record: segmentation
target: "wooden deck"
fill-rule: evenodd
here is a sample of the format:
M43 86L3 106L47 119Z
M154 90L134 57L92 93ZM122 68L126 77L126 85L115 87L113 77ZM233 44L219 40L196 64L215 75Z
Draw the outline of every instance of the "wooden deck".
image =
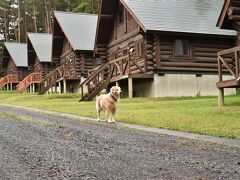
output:
M132 78L142 78L144 79L149 78L153 79L153 74L146 74L146 66L139 66L138 62L138 58L134 58L129 55L125 55L127 56L124 56L108 62L105 64L100 66L94 71L88 77L80 86L82 94L82 99L81 97L80 101L88 101L93 99L97 95L111 82L115 82L123 79ZM84 87L86 87L88 92L84 97L83 95L83 91Z
M218 59L218 70L219 80L216 85L219 90L219 106L223 106L224 104L224 88L233 88L240 87L240 46L239 46L232 48L221 51L217 53ZM225 69L231 74L233 78L228 80L223 80L223 70Z

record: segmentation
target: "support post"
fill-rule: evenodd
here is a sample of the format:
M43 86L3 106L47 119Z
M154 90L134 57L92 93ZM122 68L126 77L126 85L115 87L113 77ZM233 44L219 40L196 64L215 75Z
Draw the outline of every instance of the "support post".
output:
M61 87L61 81L58 82L59 86L59 93L60 95L62 90Z
M63 93L65 94L67 91L66 79L63 79Z
M32 86L33 84L33 93L35 93L35 84L33 82Z
M7 84L7 91L9 91L9 84Z
M219 89L218 100L218 106L220 107L224 106L224 88L219 88L218 91Z
M55 94L57 94L57 84L55 84L54 88L55 86Z
M13 85L14 84L10 83L10 91L14 90L13 89Z
M133 98L133 79L132 78L128 78L128 94L129 98Z
M30 84L30 93L32 93L32 84Z
M120 87L120 85L118 81L116 81L116 86ZM120 99L120 95L119 93L118 99Z

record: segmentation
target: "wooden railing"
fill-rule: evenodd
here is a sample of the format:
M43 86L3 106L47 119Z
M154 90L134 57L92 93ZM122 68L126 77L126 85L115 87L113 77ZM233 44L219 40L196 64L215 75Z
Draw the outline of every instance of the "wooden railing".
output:
M219 82L223 81L223 71L224 69L228 71L233 77L233 80L237 80L236 81L240 80L240 61L239 57L240 53L240 46L221 51L217 53L218 59L218 68Z
M108 85L110 81L110 77L108 75L109 67L109 63L104 64L106 65L101 65L80 84L81 93L82 97L81 97L80 101L89 101L93 99L95 97ZM84 97L84 87L88 88L87 89L87 93Z
M18 83L19 82L18 77L16 74L11 74L6 76L2 78L1 77L0 84L0 89L1 89L6 85L12 83Z
M54 70L48 74L47 75L40 83L39 86L39 93L37 94L41 95L45 93L53 86L58 82L64 78L66 78L70 76L68 75L70 74L66 73L70 71L67 71L65 65L63 65L59 67Z
M112 81L123 78L125 76L127 76L133 74L145 74L146 70L145 71L145 66L142 66L138 65L138 62L136 62L139 58L140 57L135 57L135 59L134 59L128 55L118 58L98 67L95 71L91 73L85 81L80 84L80 87L82 96L80 100L81 101L89 101L93 99L95 97ZM84 97L83 93L84 95L84 87L88 91Z
M146 70L146 65L140 66L137 61L142 58L140 57L135 57L127 55L116 59L109 62L109 72L111 81L114 81L118 79L127 75L138 74L145 74Z
M42 79L42 74L38 72L33 72L35 73L32 73L25 78L17 85L17 89L19 93L21 93L31 84L36 83L40 83Z

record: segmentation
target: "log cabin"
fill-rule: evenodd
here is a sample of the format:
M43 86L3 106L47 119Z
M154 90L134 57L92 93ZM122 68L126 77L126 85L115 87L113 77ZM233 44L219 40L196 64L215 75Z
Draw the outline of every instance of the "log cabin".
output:
M19 93L21 93L26 89L29 87L29 91L34 93L37 87L36 85L40 83L46 76L49 72L55 69L54 64L53 66L51 62L52 46L52 35L47 33L27 33L27 43L28 63L28 69L31 73L26 77L17 85L17 89Z
M2 61L2 70L4 74L4 76L0 81L0 89L6 87L7 90L13 90L20 81L26 77L28 73L27 62L27 44L21 43L10 42L6 42L5 41L4 46Z
M54 85L58 85L61 92L79 92L79 83L85 79L88 75L89 71L99 64L98 63L93 56L94 48L94 43L96 31L97 21L97 15L80 13L62 12L54 12L53 38L52 47L52 63L56 65L56 69L47 75L40 85L40 94L45 93L48 89Z
M217 95L216 82L218 78L218 67L217 52L221 50L235 46L235 32L230 30L222 30L216 27L216 22L224 0L201 1L197 0L168 1L164 0L145 1L135 0L101 0L95 43L95 57L100 59L102 67L85 82L81 87L87 86L90 92L81 100L90 100L96 96L104 86L111 86L116 83L122 87L123 91L123 96L136 97L155 97L178 96L196 96ZM232 77L224 67L224 78ZM235 94L235 89L230 89L225 93L230 94ZM106 77L100 78L104 72L108 72ZM231 59L227 59L231 63L233 63Z
M226 94L226 90L225 88L235 88L240 87L240 58L239 60L240 52L240 0L225 0L220 14L217 22L217 26L222 29L233 30L237 32L236 35L236 47L231 48L220 51L217 53L218 57L218 72L219 78L217 84L218 90L219 88L218 102L219 106L223 106L224 104L224 94ZM228 79L227 80L223 78L223 67L227 69L228 71L232 76L232 78ZM230 59L234 62L233 63L229 63L229 59Z

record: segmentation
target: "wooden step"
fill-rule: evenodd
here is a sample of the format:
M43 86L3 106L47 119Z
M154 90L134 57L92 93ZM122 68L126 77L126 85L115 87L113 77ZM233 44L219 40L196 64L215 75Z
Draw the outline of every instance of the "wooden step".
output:
M82 97L79 101L89 101L95 98L103 89L107 87L107 86L110 82L110 77L106 76L108 75L108 73L104 73L108 70L109 66L109 63L107 63L107 64L99 66L93 70L89 76L86 79L80 86L82 92L83 94L83 86L87 86L88 91L86 95Z
M217 82L217 87L220 88L232 88L239 87L240 85L240 81L239 81L235 79L233 79L229 80L221 81Z
M30 84L36 83L40 83L42 79L42 74L38 72L33 72L35 73L32 73L25 78L17 85L17 89L19 93L22 93L26 88L27 90L27 86L28 88Z

